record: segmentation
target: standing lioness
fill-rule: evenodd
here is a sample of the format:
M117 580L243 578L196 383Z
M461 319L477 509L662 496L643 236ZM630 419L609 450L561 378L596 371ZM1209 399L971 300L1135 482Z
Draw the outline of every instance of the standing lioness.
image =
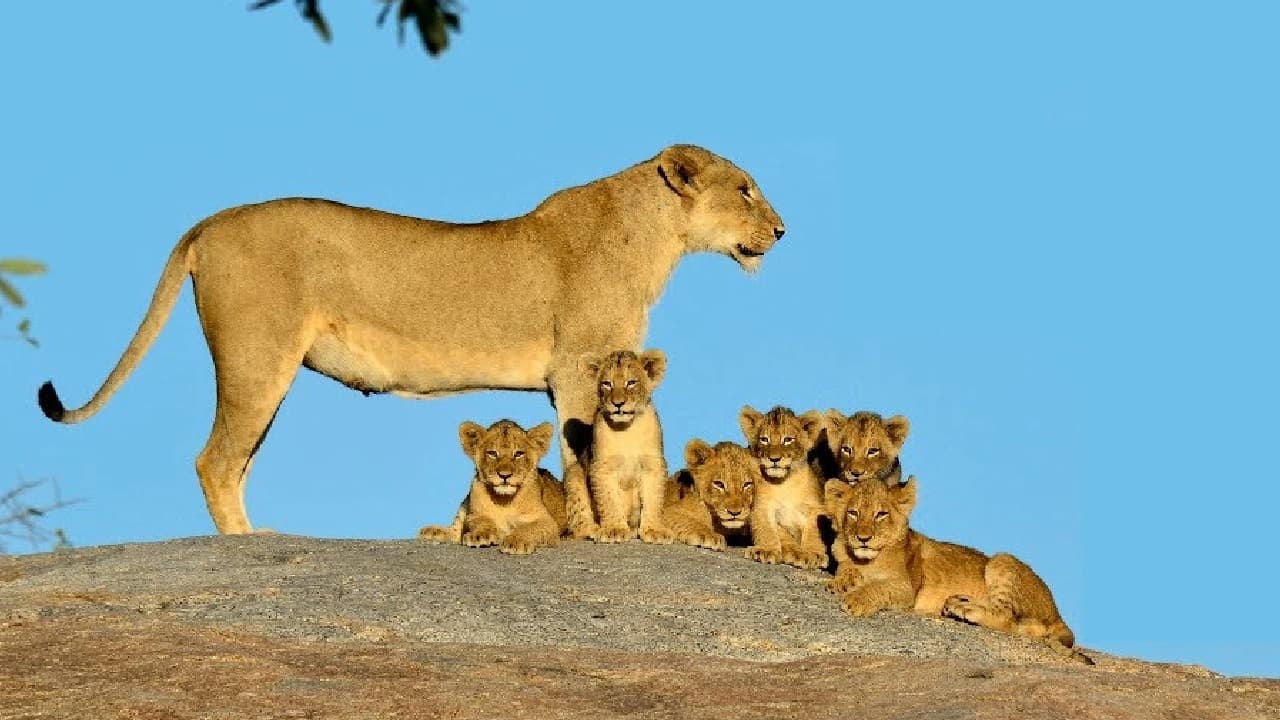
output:
M750 272L783 233L783 223L749 175L725 159L697 146L676 145L615 175L555 193L525 216L485 223L456 224L402 216L315 199L286 199L228 209L200 222L181 239L166 264L147 315L113 371L86 406L66 411L51 383L40 387L39 405L49 418L66 423L81 422L101 409L150 347L171 311L186 275L192 275L197 311L212 354L217 382L217 405L210 438L195 464L211 516L220 532L239 533L252 529L243 504L244 485L253 457L300 364L366 393L391 392L420 397L488 389L547 391L557 410L566 467L582 448L565 443L564 427L589 427L596 402L595 387L577 368L578 357L624 348L640 349L646 333L648 312L683 255L704 250L728 255Z

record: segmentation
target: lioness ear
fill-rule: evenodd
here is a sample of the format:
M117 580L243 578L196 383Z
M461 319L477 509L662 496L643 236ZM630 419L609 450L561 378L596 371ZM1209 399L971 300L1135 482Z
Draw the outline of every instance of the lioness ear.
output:
M798 418L804 431L808 436L808 445L813 445L817 441L820 434L826 425L823 417L817 410L812 410L802 414Z
M665 355L661 350L651 349L643 352L639 356L642 366L652 385L657 385L664 376L667 364L667 360Z
M702 465L709 461L713 454L713 448L707 443L699 439L692 439L686 444L685 451L685 458L686 466L691 469Z
M847 420L842 413L835 409L829 409L825 415L825 423L829 437L839 433L844 424Z
M829 479L824 486L824 499L828 515L838 530L842 526L845 513L840 506L845 500L851 489L849 485L839 479Z
M905 515L909 515L915 506L917 497L916 484L916 477L913 475L908 477L905 483L890 486L890 490L894 498L894 502Z
M739 417L740 426L749 445L755 440L756 434L756 429L765 416L747 404L740 410Z
M463 421L459 427L459 436L462 448L467 455L473 457L478 446L485 432L485 428L477 423L470 421Z
M890 439L899 450L903 445L909 432L910 424L906 416L898 415L885 420L885 429Z
M600 371L602 363L602 357L590 354L585 354L579 357L578 366L583 374L593 379L597 378Z
M657 158L658 172L668 187L679 196L692 198L701 188L699 176L704 164L687 146L674 145L662 151Z
M539 459L548 452L553 434L553 428L552 424L548 422L544 422L530 429L527 434L530 441L534 446L535 450L535 454Z

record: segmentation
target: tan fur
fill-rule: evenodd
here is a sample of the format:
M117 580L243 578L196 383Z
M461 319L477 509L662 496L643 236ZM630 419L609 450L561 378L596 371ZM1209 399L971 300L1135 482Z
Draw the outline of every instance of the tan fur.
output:
M596 382L598 397L590 447L587 453L586 477L591 503L598 514L598 530L590 527L591 519L579 516L586 502L580 496L570 499L569 504L576 514L570 520L575 536L591 534L600 542L621 542L639 536L644 542L669 543L675 538L663 522L662 509L666 493L667 471L663 450L661 425L652 402L652 392L665 374L666 358L660 350L648 350L639 354L621 349L599 358L587 357L583 362L583 371ZM583 488L577 479L580 469L572 469L575 479L569 490L576 496Z
M752 545L746 551L747 557L770 564L783 563L805 568L824 568L830 560L819 529L819 519L824 513L822 482L808 462L808 454L813 448L823 427L822 416L812 411L798 417L791 409L779 406L764 414L746 405L739 414L740 425L759 468L761 482L757 489L751 522Z
M1026 565L1008 553L988 557L977 550L960 545L936 541L909 529L909 516L916 502L916 482L913 476L904 483L885 483L870 478L851 484L833 478L824 485L827 510L837 535L831 551L839 564L831 588L841 595L845 610L858 617L886 609L912 610L926 615L942 615L1003 632L1041 639L1062 649L1074 646L1074 635L1062 619L1047 585ZM1077 653L1077 659L1089 662L1088 658Z
M669 482L664 514L668 528L673 532L677 541L695 546L721 550L725 548L727 537L749 533L759 471L756 462L744 448L733 443L722 442L713 447L702 440L690 440L685 449L686 473L692 477L692 487L682 490L674 476Z
M563 488L551 473L537 466L539 461L549 450L553 429L550 423L543 423L527 431L511 420L500 420L486 429L473 422L463 422L458 430L463 448L477 468L469 492L450 526L425 526L418 533L419 539L459 543L474 547L498 545L501 552L513 554L529 554L539 547L555 545L565 527L565 502Z
M216 370L217 404L210 439L195 464L211 515L220 533L251 531L242 496L251 461L300 365L364 392L428 397L482 389L547 391L557 411L566 468L582 448L568 444L563 431L574 422L589 426L596 396L576 366L580 355L642 346L649 311L682 256L703 250L725 254L751 272L782 233L782 221L747 174L727 160L696 146L676 145L615 175L553 194L527 215L500 221L456 225L312 199L285 199L227 209L200 222L182 238L168 260L148 311L130 345L94 397L81 408L66 411L50 383L40 388L39 403L48 417L66 423L80 422L98 412L138 363L170 314L186 275L193 277L195 302Z
M870 478L896 484L901 481L900 454L910 429L909 419L900 415L885 419L873 412L860 411L846 417L833 408L826 415L826 431L829 448L838 466L841 479L851 483Z

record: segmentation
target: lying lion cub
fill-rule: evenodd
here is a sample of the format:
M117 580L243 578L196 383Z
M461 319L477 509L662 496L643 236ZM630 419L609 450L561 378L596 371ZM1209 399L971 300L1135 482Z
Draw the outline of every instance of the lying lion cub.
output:
M458 429L463 450L475 461L476 471L469 493L463 501L451 526L425 526L418 533L419 539L460 543L474 548L497 544L501 552L513 554L529 554L539 547L555 545L565 527L565 501L562 486L550 472L536 465L549 449L553 430L550 423L543 423L527 431L511 420L500 420L486 429L473 422L463 422Z
M805 568L825 568L830 560L817 523L824 510L822 481L809 465L808 455L814 447L823 428L823 417L814 411L798 416L790 409L778 406L763 414L745 405L739 415L740 424L763 480L757 491L751 519L752 545L746 550L749 558L770 564L783 563Z
M586 471L586 481L600 521L596 541L610 543L622 542L635 537L649 543L670 543L675 538L663 521L662 512L667 479L661 427L652 400L652 392L662 379L666 365L665 355L660 350L649 350L639 354L629 351L614 351L600 358L587 358L582 368L595 379L598 398ZM580 484L575 481L573 485L575 516L584 513Z
M664 514L668 527L675 535L676 541L695 546L718 550L726 548L726 537L747 535L755 496L755 482L759 475L758 465L745 448L729 442L722 442L713 447L701 440L693 439L685 447L686 473L692 477L692 487L682 490L674 477L669 481L667 501Z
M839 564L830 588L841 595L844 608L854 616L866 616L884 609L910 609L923 614L941 615L1003 632L1045 640L1062 650L1074 646L1074 635L1061 618L1048 586L1026 565L1010 554L987 555L966 546L936 541L910 529L908 519L916 501L916 482L913 476L903 484L864 480L851 485L835 478L825 484L826 509L838 534L831 550ZM1077 659L1092 662L1076 651Z

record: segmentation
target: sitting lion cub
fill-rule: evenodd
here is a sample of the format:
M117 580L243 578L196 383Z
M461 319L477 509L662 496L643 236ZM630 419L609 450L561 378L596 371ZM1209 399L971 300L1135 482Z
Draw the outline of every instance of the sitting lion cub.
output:
M822 481L810 466L808 458L823 428L823 417L814 411L798 416L790 409L778 406L763 414L745 405L739 415L740 425L763 480L757 491L751 521L752 545L746 550L749 558L770 564L783 563L805 568L825 568L830 560L817 522L824 511Z
M665 374L666 357L660 350L648 350L639 354L625 350L610 353L601 358L589 358L583 364L583 369L596 380L598 402L592 428L592 438L586 470L586 479L598 519L597 541L609 543L623 542L638 535L643 542L670 543L675 538L663 521L663 507L667 486L667 472L659 420L652 402L652 392ZM574 497L575 514L582 511L583 503ZM573 482L576 497L580 483Z
M1061 618L1048 586L1026 565L1010 554L986 555L972 548L931 539L909 528L909 516L916 502L916 482L913 476L904 483L886 483L871 479L850 484L833 478L824 485L827 510L837 534L832 550L839 564L830 588L841 595L844 608L854 616L865 616L884 609L913 610L922 614L941 615L1003 632L1046 640L1060 649L1074 646L1074 635ZM1092 662L1076 650L1077 659Z
M833 455L839 478L850 483L868 479L876 479L888 483L901 483L902 473L899 456L908 434L910 425L906 417L900 415L885 419L873 412L860 411L846 417L833 408L826 413L827 446Z
M463 450L474 460L476 471L469 493L463 501L451 526L425 526L418 533L419 539L460 543L474 548L497 544L501 552L513 554L529 554L539 547L555 545L565 527L565 501L562 486L551 473L536 465L549 449L553 431L550 423L543 423L527 431L511 420L500 420L486 429L474 422L463 422L458 429Z
M726 537L745 535L748 531L755 494L755 482L759 475L758 465L745 448L730 442L722 442L713 447L701 440L693 439L685 447L686 473L692 477L692 488L682 489L674 477L669 481L667 502L664 513L667 525L674 534L676 541L695 546L718 550L726 548Z

